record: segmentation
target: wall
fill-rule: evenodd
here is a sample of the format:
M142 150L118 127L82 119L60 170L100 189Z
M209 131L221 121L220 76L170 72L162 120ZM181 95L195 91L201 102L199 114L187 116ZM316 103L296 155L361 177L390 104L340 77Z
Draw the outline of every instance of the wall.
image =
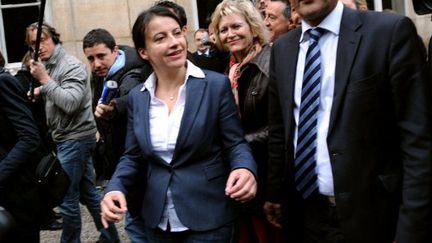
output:
M157 1L141 0L50 0L51 19L53 24L61 34L61 38L64 43L64 47L74 55L85 61L85 58L82 51L82 39L88 31L94 28L105 28L113 34L119 44L125 44L132 45L131 34L131 28L136 18L141 11L153 5ZM431 15L419 16L415 14L412 5L411 0L404 0L404 4L407 8L406 13L415 23L419 33L426 44L432 33L432 28ZM188 18L188 39L191 51L195 50L193 42L193 32L198 28L196 4L196 0L173 0L185 8Z
M431 14L425 15L416 15L413 8L412 1L408 0L406 0L407 11L407 16L408 16L412 19L416 26L419 34L423 40L425 44L428 44L430 38L432 34L432 23Z
M65 49L85 62L85 58L82 49L82 39L91 29L98 28L104 28L113 34L118 44L134 45L131 38L131 30L134 22L139 13L144 10L153 5L155 1L133 0L51 0L52 14L52 22L59 32ZM192 0L178 0L177 3L181 5L186 9L188 18L188 29L189 27L188 39L192 41L193 30L195 30L195 23L192 17L193 15Z

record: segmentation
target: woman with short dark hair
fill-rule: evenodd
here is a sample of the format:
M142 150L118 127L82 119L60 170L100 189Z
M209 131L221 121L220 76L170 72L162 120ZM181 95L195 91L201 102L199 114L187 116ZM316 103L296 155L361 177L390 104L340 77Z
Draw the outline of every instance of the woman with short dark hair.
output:
M249 201L255 196L256 188L255 174L256 166L242 132L228 77L215 72L202 70L186 59L187 47L185 30L176 16L165 7L155 6L139 15L133 27L133 39L137 50L141 57L149 62L154 71L143 84L130 91L128 106L128 124L125 151L107 188L107 192L102 202L102 218L104 223L121 220L129 204L134 200L126 200L126 196L131 197L133 187L138 187L141 196L134 197L136 202L140 198L140 211L146 225L146 233L150 242L235 242L238 234L237 220L239 203Z

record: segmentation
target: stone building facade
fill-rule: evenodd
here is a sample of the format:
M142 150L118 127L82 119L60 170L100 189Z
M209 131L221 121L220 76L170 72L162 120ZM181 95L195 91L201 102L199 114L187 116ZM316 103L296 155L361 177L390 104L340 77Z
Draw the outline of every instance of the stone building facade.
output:
M45 9L45 20L55 26L60 34L63 42L63 46L70 52L85 62L85 60L82 50L82 39L87 32L94 28L104 28L110 31L114 36L119 44L127 44L132 45L131 34L132 25L140 12L154 4L156 0L47 0L47 4ZM19 27L18 19L22 19L26 14L8 13L9 9L13 5L19 5L20 2L30 2L32 1L36 3L41 0L0 0L0 39L1 43L0 47L3 53L10 59L9 62L15 62L19 61L14 52L21 48L26 48L23 44L25 27L29 23L22 23L23 26ZM218 0L172 0L185 8L188 18L188 37L191 51L195 50L192 39L194 31L202 25L202 20L203 11L209 12L209 3L211 8L217 4ZM431 15L418 16L414 12L411 0L397 0L391 2L394 11L411 17L417 26L420 35L426 44L432 33L432 24ZM14 41L9 38L4 38L12 35L17 35ZM386 1L388 0L367 0L369 2ZM37 20L37 13L33 19L30 23ZM11 42L18 45L17 47L11 47ZM377 9L375 5L371 7ZM5 33L5 29L10 31ZM18 17L15 15L23 15Z

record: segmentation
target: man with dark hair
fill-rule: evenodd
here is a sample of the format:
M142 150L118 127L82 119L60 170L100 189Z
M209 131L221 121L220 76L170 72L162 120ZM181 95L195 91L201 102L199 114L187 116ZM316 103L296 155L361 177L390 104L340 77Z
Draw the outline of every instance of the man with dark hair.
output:
M194 40L196 48L196 52L192 53L193 54L189 56L193 59L194 64L203 69L211 70L222 73L224 72L226 68L229 61L228 58L229 57L228 53L218 50L215 45L209 37L209 33L207 29L197 29L194 34Z
M291 30L292 23L291 18L291 9L289 4L284 0L274 0L268 2L265 11L265 18L264 20L267 27L269 29L271 42L273 42L281 35Z
M56 147L58 159L71 180L71 185L60 207L63 218L63 227L61 242L80 242L81 225L80 202L87 206L97 228L101 233L100 239L106 242L118 242L117 232L113 223L108 230L103 228L100 217L100 196L97 191L94 183L95 179L94 170L91 154L95 146L96 126L92 112L90 86L87 80L86 66L76 58L70 55L62 48L59 35L53 27L43 23L40 43L39 56L41 61L35 60L30 60L30 74L42 85L34 89L34 99L43 98L45 106L47 124ZM38 24L30 24L26 31L26 44L34 50L35 46Z
M210 42L209 38L209 34L207 30L205 29L199 28L201 29L196 30L194 34L194 41L196 48L196 53L195 51L194 55L202 56L203 55L209 57L210 57L210 47L209 42Z
M292 5L302 18L302 27L289 32L273 44L270 65L269 108L269 164L267 200L265 207L267 218L278 226L283 212L284 228L292 243L420 243L431 242L432 180L432 159L430 79L427 73L424 53L413 22L407 17L395 14L370 11L357 11L346 7L338 0L291 0Z
M149 75L151 71L150 66L141 59L134 48L127 46L117 46L113 36L106 29L94 29L87 33L83 40L83 51L90 65L92 73L91 80L91 85L93 93L93 108L98 131L98 140L103 141L105 149L104 157L107 161L103 168L101 168L101 173L98 177L109 180L115 168L118 161L124 150L124 144L126 129L125 125L127 118L126 114L127 110L127 95L130 89L143 82L146 78L141 75ZM104 104L99 102L104 85L109 79L117 82L119 91L112 101L108 104Z
M117 46L114 38L106 29L94 29L87 33L83 40L83 51L90 65L92 73L91 82L93 93L93 106L98 132L97 140L98 140L95 159L95 163L100 165L94 167L99 168L100 173L99 178L109 180L113 173L120 158L124 151L127 119L127 101L129 91L136 86L144 81L151 72L151 67L138 56L135 48L127 46ZM131 241L134 242L146 242L144 231L139 229L143 226L140 219L127 214L125 228ZM118 90L117 94L109 104L104 104L99 101L105 83L110 80L116 81L118 85Z

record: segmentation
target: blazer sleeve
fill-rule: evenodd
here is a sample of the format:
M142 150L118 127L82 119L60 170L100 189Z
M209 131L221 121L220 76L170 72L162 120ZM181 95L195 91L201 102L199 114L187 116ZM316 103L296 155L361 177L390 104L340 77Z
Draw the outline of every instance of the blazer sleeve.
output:
M25 92L19 85L18 80L11 76L4 74L0 76L0 107L1 111L8 121L11 127L1 127L1 129L13 129L16 136L16 143L8 153L0 162L0 185L4 183L18 168L30 158L31 154L39 148L40 140L36 126L26 100L24 96ZM8 138L13 140L15 138Z
M389 71L393 94L394 107L400 133L401 141L400 145L402 152L403 171L402 204L400 210L396 242L431 242L430 233L432 202L432 182L431 178L432 168L431 120L430 79L426 70L426 64L422 56L422 52L414 25L408 18L401 18L394 27L392 42L390 46Z
M143 177L141 173L145 168L145 163L141 153L140 147L134 133L134 116L136 115L134 112L134 96L132 90L131 93L128 97L128 115L126 137L125 146L125 150L108 185L107 184L106 192L113 191L120 191L127 195L129 191L137 185L139 178Z
M249 146L244 138L243 132L232 92L231 91L229 79L225 77L221 94L221 98L219 108L219 115L220 131L223 141L226 154L231 166L231 170L241 168L245 168L249 170L257 177L257 166L252 156L251 151Z
M133 69L127 72L121 79L122 79L121 84L119 88L119 97L116 98L116 107L117 115L123 116L126 112L127 110L128 94L131 90L132 89L144 81L141 76L141 69L137 68L138 69Z

